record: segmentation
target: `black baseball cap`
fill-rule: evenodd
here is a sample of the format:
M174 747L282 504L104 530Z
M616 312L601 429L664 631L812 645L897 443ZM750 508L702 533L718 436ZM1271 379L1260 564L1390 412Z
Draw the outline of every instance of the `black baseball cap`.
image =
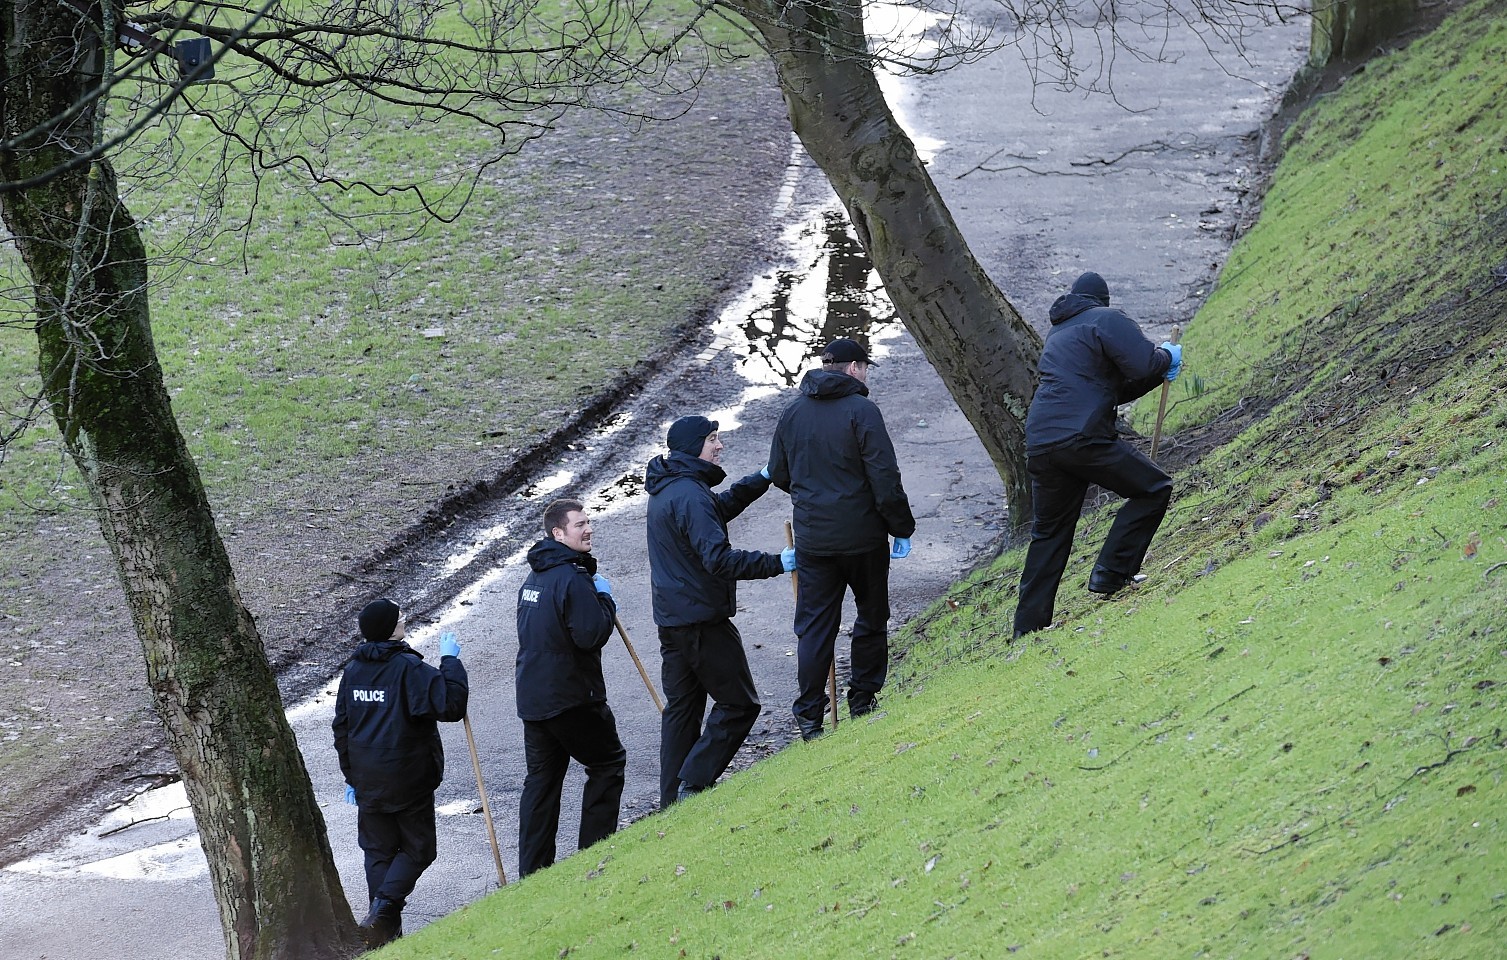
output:
M872 365L876 365L864 348L854 340L847 338L839 338L832 341L824 348L821 357L822 363L838 363L861 362Z

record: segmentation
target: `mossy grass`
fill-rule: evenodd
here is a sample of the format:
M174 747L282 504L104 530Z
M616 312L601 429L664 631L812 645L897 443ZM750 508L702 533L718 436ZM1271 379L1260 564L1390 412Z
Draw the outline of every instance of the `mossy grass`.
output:
M1507 742L1504 737L1507 642L1507 342L1507 288L1492 278L1507 243L1507 129L1499 96L1507 60L1507 4L1497 0L1470 5L1409 49L1374 64L1300 121L1259 221L1233 255L1220 288L1188 329L1189 363L1219 389L1181 402L1172 422L1179 436L1229 439L1179 473L1180 489L1146 566L1148 581L1105 603L1081 589L1113 507L1086 515L1052 630L1008 642L1021 550L1012 550L958 584L896 641L903 654L881 712L776 757L388 947L382 957L1009 957L1502 957L1507 939Z

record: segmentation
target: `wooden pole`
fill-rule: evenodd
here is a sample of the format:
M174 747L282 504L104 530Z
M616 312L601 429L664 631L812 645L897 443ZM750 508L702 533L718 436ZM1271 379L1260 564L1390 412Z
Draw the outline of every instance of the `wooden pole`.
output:
M1169 381L1164 380L1161 387L1160 403L1155 425L1150 451L1150 458L1155 461L1158 451L1168 400L1170 385ZM1181 333L1181 327L1174 324L1170 342L1178 345Z
M641 676L659 712L663 713L664 705L633 645L619 617L614 613L614 624Z
M499 845L485 787L476 744L468 713L463 719L463 723L482 806L484 817L500 886L506 886L507 882Z

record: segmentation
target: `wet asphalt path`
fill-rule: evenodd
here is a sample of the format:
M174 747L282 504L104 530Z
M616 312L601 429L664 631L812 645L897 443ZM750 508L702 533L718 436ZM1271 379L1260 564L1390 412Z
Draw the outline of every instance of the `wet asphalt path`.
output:
M1306 24L1263 34L1241 79L1208 64L1191 38L1174 38L1168 49L1183 56L1175 66L1120 62L1116 76L1121 104L1038 90L1033 108L1023 69L1009 51L967 68L906 84L894 97L977 256L1026 316L1039 324L1050 301L1084 268L1104 274L1118 303L1149 324L1187 317L1223 255L1238 193L1251 183L1249 138L1279 85L1298 64ZM203 861L180 794L166 789L143 799L147 809L118 811L110 820L46 854L0 872L0 955L6 958L211 960L225 955ZM632 404L522 494L542 502L565 491L585 494L597 516L594 551L613 585L625 626L658 687L658 650L650 615L643 529L645 501L636 481L672 418L694 411L723 421L724 465L732 478L759 468L786 396L755 370L738 303L712 340L678 360ZM999 482L977 441L908 336L891 326L874 330L881 361L869 383L894 435L906 485L920 522L912 556L893 567L892 596L897 620L918 612L995 542L1002 518ZM523 551L536 535L519 520L483 536L511 559L498 563L413 636L431 657L439 629L457 632L473 684L471 716L509 876L516 877L516 803L522 782L521 729L512 709L513 613ZM423 878L406 914L412 929L488 893L497 883L461 724L445 727L448 777L440 792L440 860ZM789 578L742 584L738 619L766 708L741 759L758 758L790 742L794 665ZM332 846L358 916L364 899L353 809L340 802L342 785L329 736L330 700L326 693L290 711L327 818ZM619 639L606 652L609 694L630 756L624 818L648 814L657 792L657 714ZM832 200L810 163L799 163L775 202L775 215L796 235ZM789 499L773 490L731 527L735 546L773 551L782 546ZM799 336L770 348L787 368L802 368L800 338L825 339L818 317ZM562 820L561 855L571 849L581 778L572 771ZM774 263L765 278L808 266ZM560 869L591 869L590 854ZM796 248L775 258L810 258Z

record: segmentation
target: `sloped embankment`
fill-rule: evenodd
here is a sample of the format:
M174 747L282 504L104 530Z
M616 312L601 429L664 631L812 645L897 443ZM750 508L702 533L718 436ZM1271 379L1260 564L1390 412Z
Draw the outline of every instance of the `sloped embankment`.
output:
M1109 604L1090 600L1081 583L1110 515L1086 517L1054 629L1018 646L1007 645L1019 552L962 583L906 636L910 649L884 713L781 755L396 945L386 956L988 957L1492 957L1507 943L1505 690L1507 683L1507 207L1507 1L1473 3L1406 51L1375 62L1309 111L1293 130L1259 222L1234 251L1216 293L1188 331L1188 363L1169 422L1183 451L1220 441L1195 463L1179 466L1180 492L1147 567L1148 583Z

